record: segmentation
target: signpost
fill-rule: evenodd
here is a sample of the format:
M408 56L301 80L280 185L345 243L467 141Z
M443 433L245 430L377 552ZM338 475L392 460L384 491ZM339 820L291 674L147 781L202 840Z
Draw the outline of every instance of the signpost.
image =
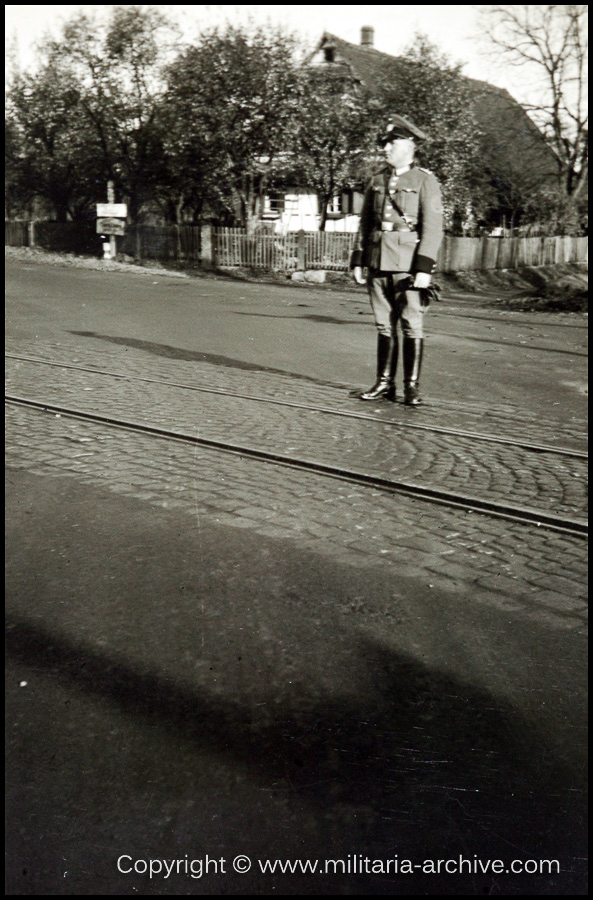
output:
M117 218L125 219L127 215L127 205L123 203L98 203L96 206L98 217Z
M125 220L111 217L109 218L98 218L96 230L98 234L107 235L116 235L123 236L125 233Z
M115 194L113 181L109 181L107 187L108 203L96 203L97 217L97 233L109 237L109 242L103 242L104 259L115 259L117 250L116 243L116 236L125 234L125 221L127 214L127 205L122 203L115 203Z

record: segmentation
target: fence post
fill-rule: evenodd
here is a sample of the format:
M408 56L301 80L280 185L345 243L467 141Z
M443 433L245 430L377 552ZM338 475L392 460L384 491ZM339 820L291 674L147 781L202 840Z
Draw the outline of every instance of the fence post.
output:
M35 221L31 220L28 224L28 243L29 247L35 247Z
M211 225L202 225L201 228L200 238L201 248L201 266L208 268L216 266L217 262L215 258L215 251L213 237L213 230Z
M134 230L134 250L135 260L140 263L142 259L142 249L141 226L137 224L133 226Z
M297 269L303 271L305 270L305 251L306 233L302 228L297 234Z

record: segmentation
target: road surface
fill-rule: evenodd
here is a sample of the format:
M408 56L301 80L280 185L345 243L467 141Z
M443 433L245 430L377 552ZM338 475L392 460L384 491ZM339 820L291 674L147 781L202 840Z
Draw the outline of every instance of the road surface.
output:
M285 456L536 511L578 524L585 521L586 319L580 316L506 312L455 294L430 314L423 386L428 404L420 411L393 404L362 404L350 394L373 381L374 331L363 292L62 269L33 262L7 265L6 394L62 409L62 414L12 402L7 405L7 606L8 894L351 894L579 894L585 892L586 544L578 534L494 516L252 458L242 449ZM190 443L103 423L109 417L198 439ZM97 414L96 421L73 417L68 410Z

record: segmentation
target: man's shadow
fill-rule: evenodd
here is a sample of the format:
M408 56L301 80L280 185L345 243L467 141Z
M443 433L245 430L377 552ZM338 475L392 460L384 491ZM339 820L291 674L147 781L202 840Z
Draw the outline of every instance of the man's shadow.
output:
M563 872L549 875L452 874L442 878L420 871L407 876L378 877L367 873L321 878L308 874L294 874L282 886L286 893L559 893L582 893L582 867L575 859L584 855L581 786L578 774L552 750L547 736L538 733L507 703L356 632L351 635L351 652L372 674L372 685L361 686L360 697L318 699L300 686L291 698L255 713L239 697L213 693L197 684L191 688L155 671L139 671L106 651L71 641L32 621L14 619L8 624L7 655L79 696L106 704L148 732L157 751L162 782L156 790L176 792L181 767L191 795L191 767L204 759L219 759L258 789L297 805L304 822L314 822L319 834L318 856L328 847L333 855L422 860L451 858L519 860L560 859ZM213 886L212 892L244 893L246 882L231 874L223 886L201 881L200 891ZM159 893L190 892L187 878L170 879L149 891ZM16 865L9 877L13 893L26 893ZM117 804L122 788L112 783L105 802ZM11 828L26 827L27 803L22 808L23 822L12 821ZM192 847L192 823L187 824L186 849ZM112 781L125 778L113 762ZM126 850L134 856L133 825ZM286 823L268 822L272 832Z

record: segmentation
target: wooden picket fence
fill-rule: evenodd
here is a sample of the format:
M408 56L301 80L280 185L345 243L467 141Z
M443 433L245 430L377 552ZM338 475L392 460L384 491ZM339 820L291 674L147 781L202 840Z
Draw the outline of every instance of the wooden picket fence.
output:
M13 221L5 220L5 246L24 247L29 246L29 222L25 221Z
M118 251L138 259L152 259L172 261L200 262L201 252L200 227L177 225L159 226L137 225L127 225L125 235L118 240Z
M223 267L257 268L285 272L311 270L348 271L351 252L357 237L352 233L328 232L291 232L285 235L267 234L249 234L243 229L169 225L165 226L128 225L124 236L117 239L118 251L136 259L150 259L193 262ZM588 237L557 236L551 237L471 238L446 235L437 258L437 271L445 273L468 271L547 266L588 261ZM38 246L51 250L101 254L101 238L95 234L94 224L5 221L5 245L10 246Z
M212 260L215 265L223 267L237 267L260 268L283 271L295 271L298 267L297 236L294 232L284 236L264 234L248 234L244 229L224 228L212 229Z
M356 242L356 234L334 232L334 233L317 232L304 234L304 269L323 269L337 271L348 270L350 256Z
M356 236L351 233L299 232L286 235L247 235L242 229L212 229L212 260L215 265L223 267L251 267L291 271L320 269L334 271L348 271L351 251L356 244ZM588 238L571 236L495 238L491 237L471 238L447 236L443 240L438 256L436 268L438 272L449 273L464 271L546 266L588 261Z
M212 253L215 264L219 266L258 267L288 272L299 270L321 269L339 271L348 270L350 255L355 243L356 235L351 233L291 232L285 235L248 235L244 230L228 228L213 229L212 238Z
M588 237L558 236L549 237L471 238L445 236L437 258L437 271L448 273L467 271L546 266L588 261Z

